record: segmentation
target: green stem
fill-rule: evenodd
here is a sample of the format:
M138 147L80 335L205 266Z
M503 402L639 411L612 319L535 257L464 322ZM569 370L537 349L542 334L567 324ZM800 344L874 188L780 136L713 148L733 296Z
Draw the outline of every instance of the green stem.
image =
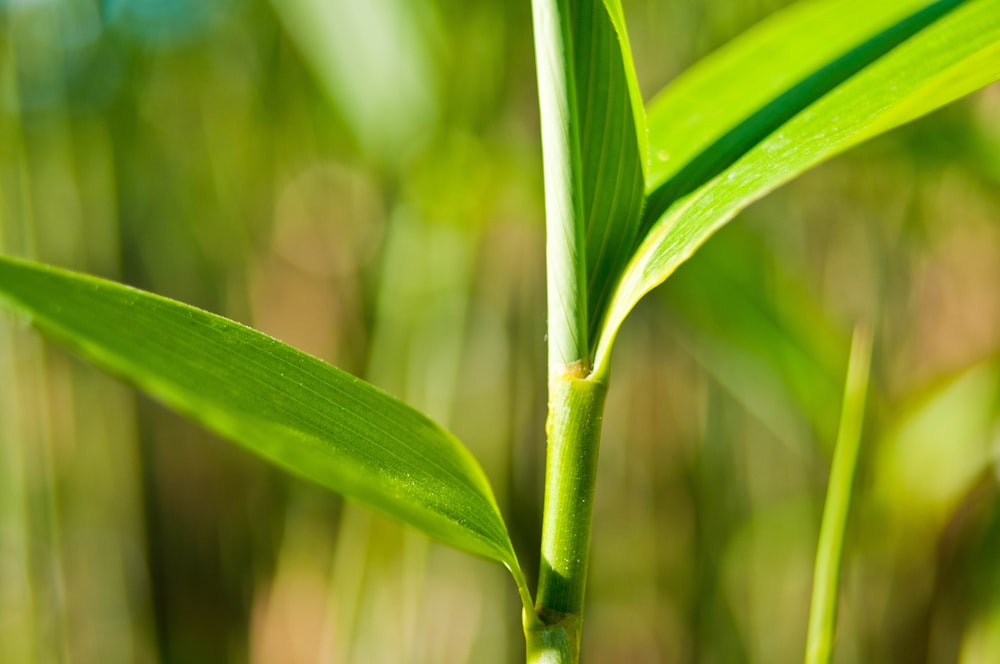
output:
M579 114L577 106L570 15L570 0L532 0L533 22L538 83L545 198L549 376L562 374L567 367L586 364L588 360L586 258L583 213Z
M586 255L583 210L579 112L577 107L571 14L572 0L532 0L545 187L549 389L548 440L540 577L535 612L526 612L524 619L528 662L569 664L577 661L589 546L593 495L602 415L606 391L606 382L586 378L590 370L587 300Z
M805 658L806 664L827 664L831 659L835 631L837 600L841 559L854 475L858 455L871 360L872 333L869 327L859 325L854 332L845 387L841 419L828 488L815 564L813 589Z
M551 380L547 428L548 440L541 559L536 609L540 621L525 625L529 662L576 662L578 658L589 550L593 501L601 426L607 387L604 382L564 374Z

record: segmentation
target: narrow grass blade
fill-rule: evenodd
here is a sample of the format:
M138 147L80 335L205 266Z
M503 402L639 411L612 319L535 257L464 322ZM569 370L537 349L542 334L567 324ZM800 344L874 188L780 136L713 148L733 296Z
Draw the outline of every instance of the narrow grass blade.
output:
M922 115L1000 78L1000 0L895 0L874 5L853 0L819 0L799 9L782 13L689 72L652 104L649 112L651 164L641 242L618 285L596 349L597 371L605 371L608 355L621 322L644 293L659 285L719 228L746 206L809 168L850 147ZM687 102L714 89L720 90L710 103L722 110L706 111L705 102Z
M834 639L840 567L854 475L859 448L870 369L872 338L871 329L860 325L854 332L845 387L841 419L828 486L815 565L812 597L805 660L806 664L825 664L830 661Z
M511 570L524 598L528 595L508 534L485 474L465 447L448 432L412 408L360 380L254 330L215 315L158 296L99 279L0 256L0 305L27 317L36 326L102 368L126 378L162 402L285 469L391 515L454 547L500 562Z

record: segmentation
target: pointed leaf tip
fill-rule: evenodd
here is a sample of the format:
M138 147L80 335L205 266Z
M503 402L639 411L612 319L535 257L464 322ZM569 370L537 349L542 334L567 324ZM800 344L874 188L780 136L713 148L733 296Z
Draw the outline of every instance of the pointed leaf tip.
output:
M451 546L497 561L508 567L521 587L524 582L508 534L485 474L467 449L448 432L422 414L371 385L250 328L184 304L101 279L0 256L0 305L29 318L32 324L102 368L127 379L167 405L285 469L388 514Z

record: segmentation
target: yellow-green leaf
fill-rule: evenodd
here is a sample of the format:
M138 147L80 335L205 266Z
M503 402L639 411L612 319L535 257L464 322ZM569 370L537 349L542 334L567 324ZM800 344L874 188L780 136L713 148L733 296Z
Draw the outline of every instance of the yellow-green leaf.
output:
M615 335L626 315L644 294L662 282L714 232L751 203L811 167L852 146L927 113L1000 78L1000 0L887 0L878 4L854 0L816 0L778 14L690 70L649 106L651 164L641 241L617 288L595 352L597 369L604 372Z

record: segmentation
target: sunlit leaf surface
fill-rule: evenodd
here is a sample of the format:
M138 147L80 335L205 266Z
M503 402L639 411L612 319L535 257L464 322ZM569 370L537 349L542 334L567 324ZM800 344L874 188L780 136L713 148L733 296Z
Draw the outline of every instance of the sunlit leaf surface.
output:
M0 303L29 318L34 325L103 368L123 376L163 402L286 469L385 512L452 546L507 564L519 581L521 576L505 526L484 473L466 448L445 430L420 413L374 387L319 360L242 325L192 307L108 281L7 258L0 258Z
M957 0L880 3L878 7L852 0L827 0L779 14L693 69L652 103L649 112L651 165L643 230L647 232L616 291L597 351L597 366L605 365L616 331L635 303L685 261L711 234L749 204L814 165L854 145L929 112L1000 78L1000 0Z

